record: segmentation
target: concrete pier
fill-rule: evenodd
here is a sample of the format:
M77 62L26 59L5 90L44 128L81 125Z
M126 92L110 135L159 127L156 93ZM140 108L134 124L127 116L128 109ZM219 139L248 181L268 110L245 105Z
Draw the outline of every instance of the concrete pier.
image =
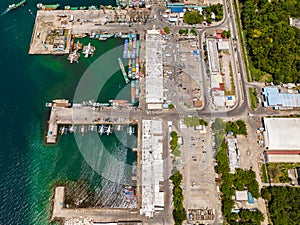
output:
M113 124L137 124L137 119L131 119L132 110L114 110L108 107L103 109L104 110L99 110L99 108L95 108L91 106L75 106L70 108L66 107L57 106L53 106L51 109L50 118L48 122L48 129L46 137L46 144L55 144L57 140L59 129L58 130L59 125L90 125Z
M56 216L57 215L63 210L64 196L65 187L61 186L59 186L55 188L55 191L53 203L53 210L51 220L53 220Z

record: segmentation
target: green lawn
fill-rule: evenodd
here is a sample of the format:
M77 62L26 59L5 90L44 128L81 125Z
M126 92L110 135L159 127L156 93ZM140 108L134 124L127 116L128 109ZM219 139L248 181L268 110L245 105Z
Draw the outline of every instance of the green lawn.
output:
M255 88L249 88L249 92L251 104L251 109L253 110L257 108L258 104L257 92Z

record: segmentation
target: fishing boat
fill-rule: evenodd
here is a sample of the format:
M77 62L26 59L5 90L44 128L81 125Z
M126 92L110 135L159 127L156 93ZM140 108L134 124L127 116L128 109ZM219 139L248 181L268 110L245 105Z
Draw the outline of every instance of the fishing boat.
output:
M129 58L130 60L132 53L132 38L130 35L129 40L129 45L128 49L127 58Z
M22 6L24 6L24 5L26 2L26 0L23 0L15 4L12 4L8 6L8 10L12 10L18 8Z
M75 43L77 44L74 44L73 48L76 50L78 50L82 49L83 45L83 44L79 42L79 40Z
M98 133L101 135L105 132L104 127L104 125L101 125L98 130Z
M124 44L123 58L127 58L128 50L128 39L125 39Z
M67 59L69 60L72 65L73 62L77 62L78 64L78 60L80 56L80 54L79 52L78 54L76 49L75 51L70 53Z
M92 5L93 6L89 6L88 9L89 10L97 10L98 8L96 6Z
M74 125L71 125L69 128L69 132L72 133L74 132Z
M131 101L133 105L135 102L135 81L131 81Z
M88 45L83 47L83 51L82 51L84 55L85 53L85 58L87 58L90 56L88 55L93 55L96 48L89 43L88 44Z
M131 57L133 60L136 56L136 37L133 37L133 41L132 44L133 48L132 52Z
M57 4L45 5L41 3L38 3L37 6L38 9L47 10L53 10L57 9L60 5L61 4Z
M79 8L80 10L84 10L88 8L85 6L80 6Z
M53 105L52 101L51 103L46 103L45 106L48 107L52 107Z
M135 80L135 97L137 101L139 98L139 80Z
M139 58L136 58L136 79L140 78L139 77Z
M139 57L139 54L140 42L141 41L137 40L136 45L136 57Z
M119 65L121 70L126 83L129 83L129 80L126 73L125 68L121 59L122 58L118 58Z
M63 126L60 132L62 136L64 133L65 135L66 130L65 126Z
M136 66L135 59L132 59L132 79L136 79Z
M130 135L134 134L134 129L131 125L130 127L129 125L127 133Z
M110 135L112 133L111 126L112 125L109 125L106 131L107 135Z
M83 124L82 126L81 129L81 133L83 137L84 135L85 129Z
M72 8L68 5L64 7L64 10L70 10Z

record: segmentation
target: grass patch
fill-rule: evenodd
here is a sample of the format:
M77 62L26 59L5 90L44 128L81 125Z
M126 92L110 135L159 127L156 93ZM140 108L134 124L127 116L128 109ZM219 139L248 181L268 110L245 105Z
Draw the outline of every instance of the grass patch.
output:
M233 75L231 61L229 64L229 73L231 85L231 89L230 91L226 90L225 86L224 85L225 91L225 95L235 95L235 87Z
M269 176L270 180L271 178L272 183L286 183L291 182L291 180L288 176L288 170L296 167L300 167L300 163L267 163L267 169Z
M261 167L262 179L263 184L264 183L268 183L269 181L266 170L266 165L264 164L263 163Z
M251 103L251 109L254 110L256 109L258 105L258 101L256 88L249 88L250 99Z
M197 116L189 117L190 116L186 116L182 119L184 119L183 122L187 127L195 127L201 125L207 126L208 124L208 122L202 119Z

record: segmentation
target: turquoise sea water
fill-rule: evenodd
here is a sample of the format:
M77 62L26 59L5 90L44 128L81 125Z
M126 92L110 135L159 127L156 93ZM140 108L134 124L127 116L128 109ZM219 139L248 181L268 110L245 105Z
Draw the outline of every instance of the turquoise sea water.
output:
M36 10L35 5L39 2L28 0L25 6L10 12L0 17L1 34L0 39L1 68L0 77L0 121L1 125L0 134L0 194L0 224L49 224L49 216L50 200L52 193L52 185L57 181L84 179L89 180L92 188L103 194L100 189L119 186L109 181L110 180L127 183L132 169L129 165L135 160L135 154L130 150L135 144L134 136L129 137L123 133L117 133L113 135L100 137L104 146L99 145L99 137L95 138L94 134L87 134L83 137L76 137L76 142L73 135L59 136L58 144L51 146L45 145L44 141L49 113L49 109L45 108L45 102L57 98L73 99L74 94L79 81L92 62L109 50L123 44L122 40L113 39L103 42L96 41L92 43L97 47L95 55L89 59L85 59L81 56L79 64L69 64L65 56L29 56L28 51ZM119 95L120 89L122 89L122 98L130 99L130 87L125 85L120 71L111 76L108 83L104 85L98 100L106 101ZM43 3L57 3L74 6L87 5L114 4L114 1L47 1ZM0 2L0 11L4 11L8 5L15 1L5 0ZM105 75L106 67L102 67L101 73ZM89 161L86 156L91 157L97 161ZM123 171L123 175L116 175L119 170ZM110 68L110 59L105 64ZM28 12L29 8L33 12L33 16ZM113 63L117 65L117 59L113 59ZM116 159L111 162L107 158ZM110 168L110 174L106 168ZM86 92L88 97L89 88Z

